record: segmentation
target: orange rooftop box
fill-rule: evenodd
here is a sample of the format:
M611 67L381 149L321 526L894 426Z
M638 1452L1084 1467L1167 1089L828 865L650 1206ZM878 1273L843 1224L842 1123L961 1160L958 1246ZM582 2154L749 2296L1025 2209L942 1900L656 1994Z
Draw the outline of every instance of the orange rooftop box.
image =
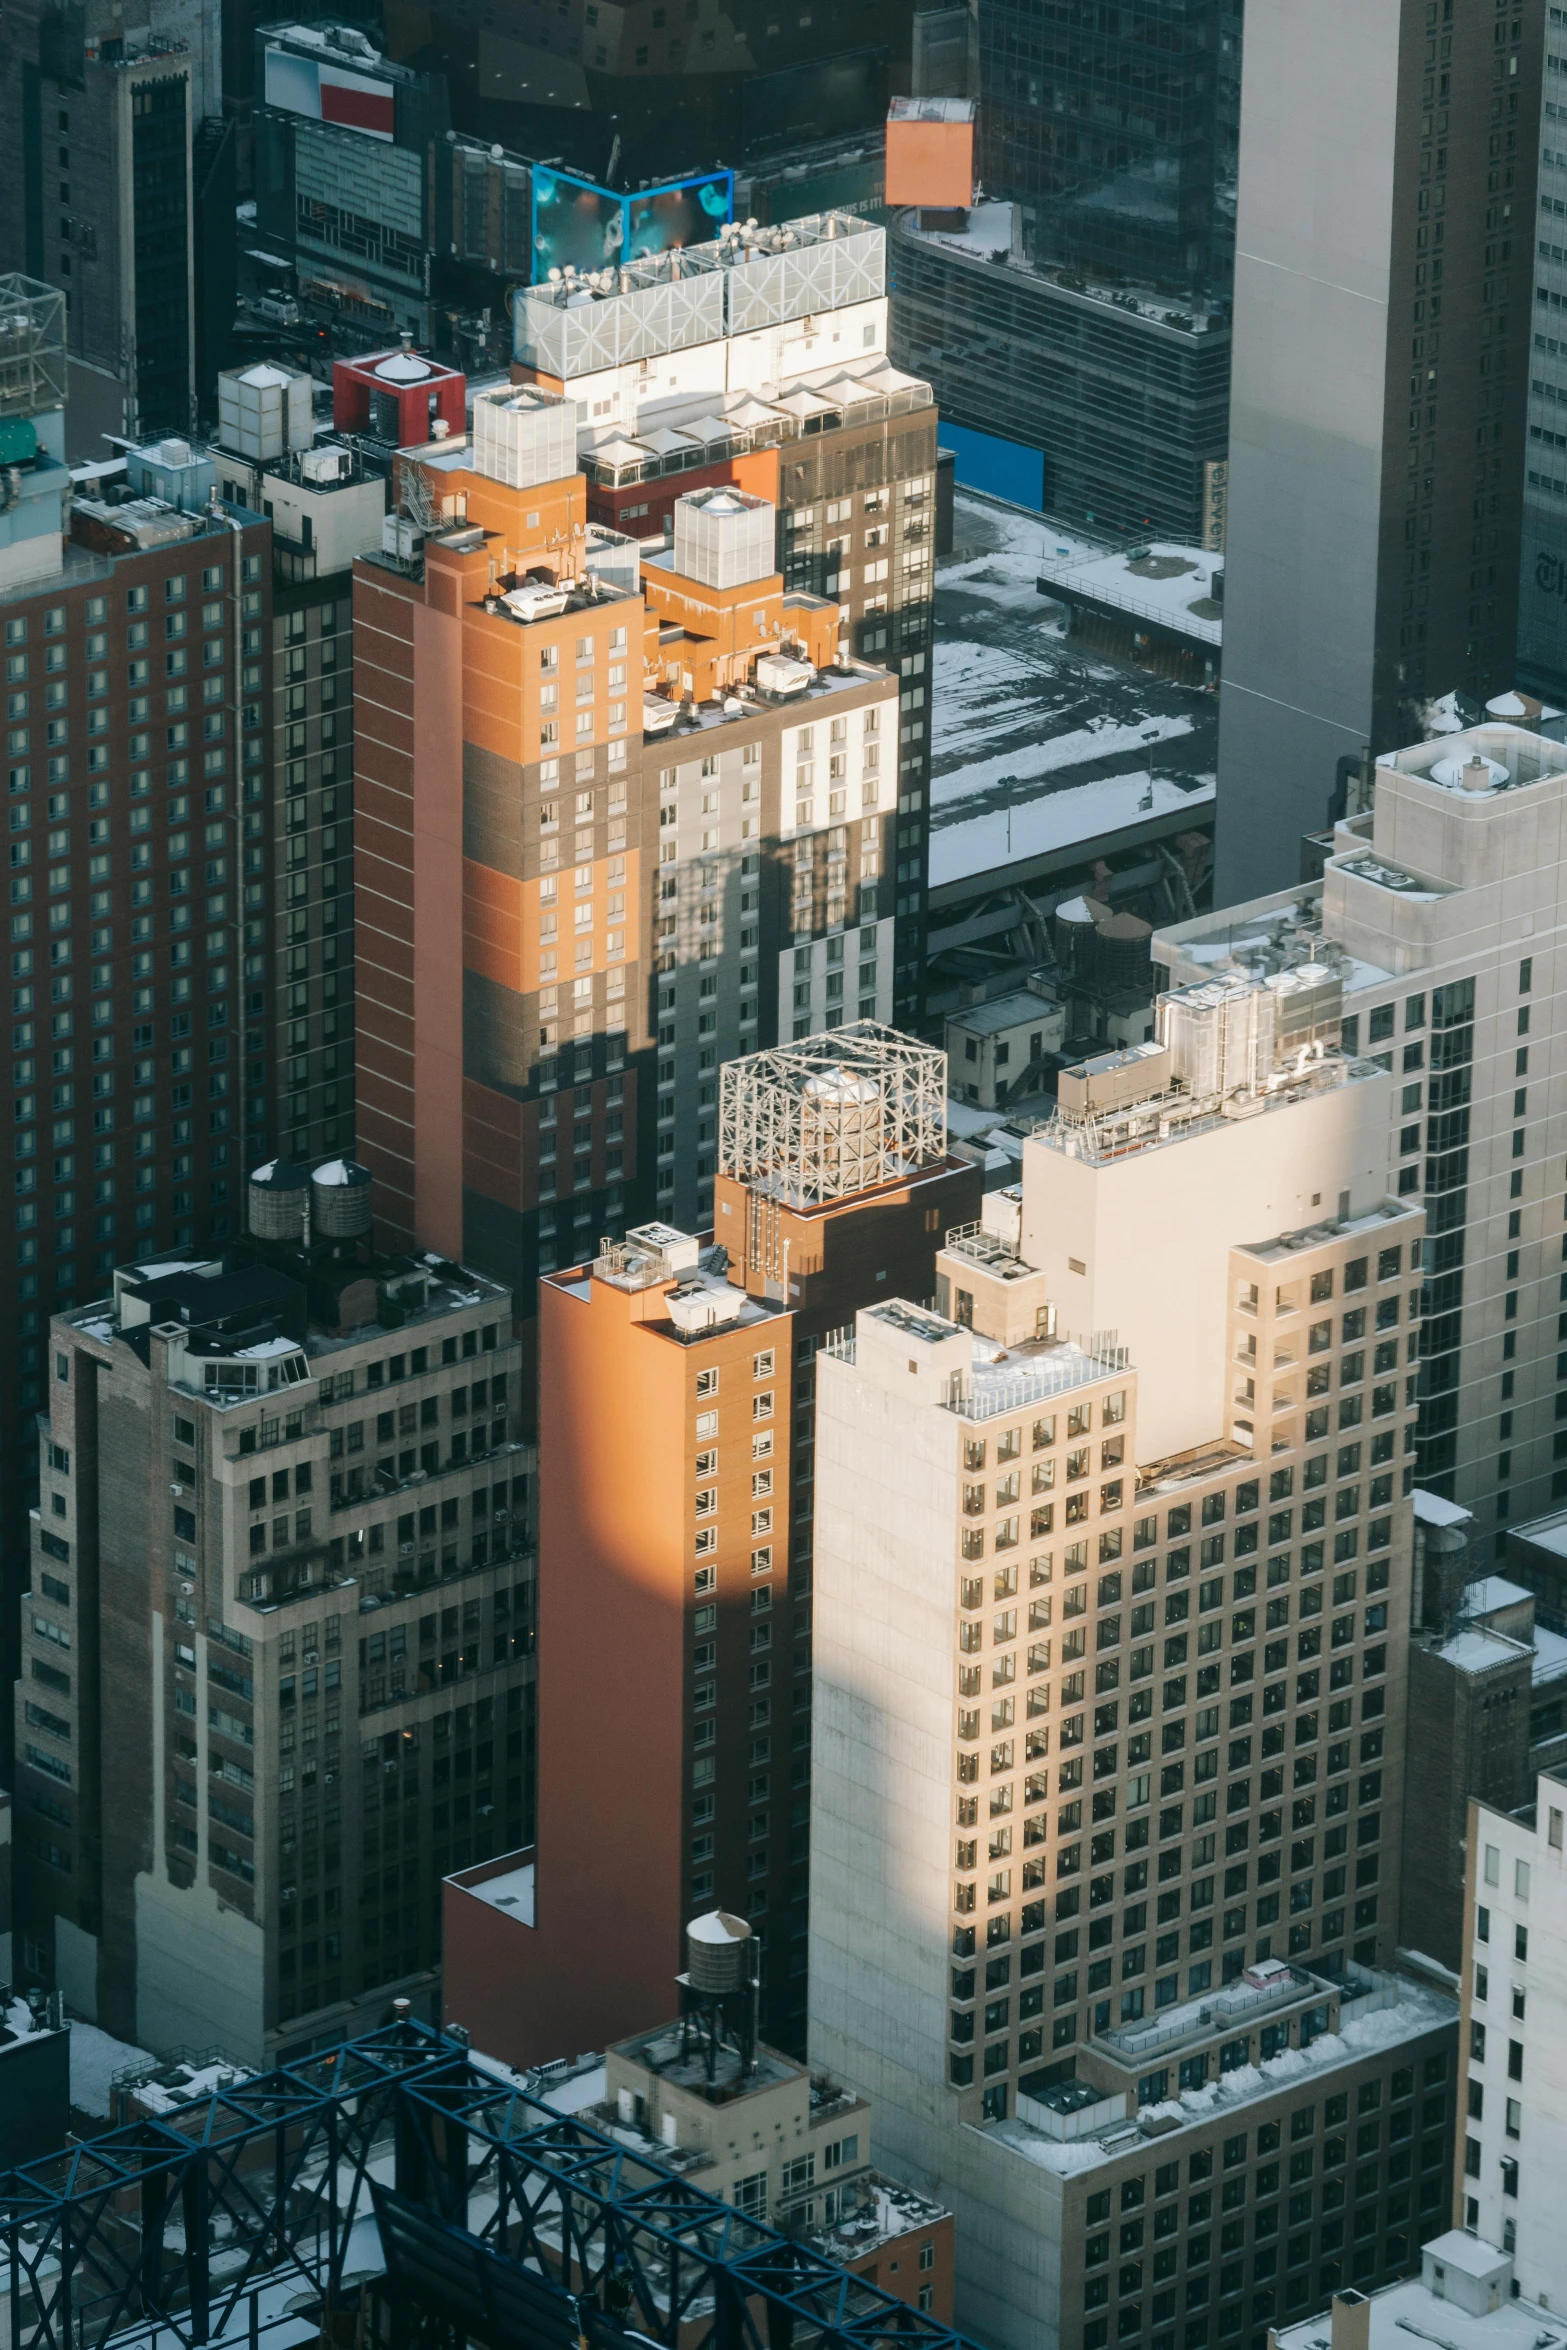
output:
M887 204L933 210L968 209L972 202L973 180L974 102L965 98L893 98L886 125L885 195Z

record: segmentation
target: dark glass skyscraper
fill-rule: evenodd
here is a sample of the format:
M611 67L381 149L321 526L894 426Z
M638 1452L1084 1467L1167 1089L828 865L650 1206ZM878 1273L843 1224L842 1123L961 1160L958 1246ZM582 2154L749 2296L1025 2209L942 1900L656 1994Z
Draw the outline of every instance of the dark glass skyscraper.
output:
M1027 258L1098 277L1223 299L1232 272L1241 24L1236 0L985 0L979 12L981 168L987 194L1018 204Z

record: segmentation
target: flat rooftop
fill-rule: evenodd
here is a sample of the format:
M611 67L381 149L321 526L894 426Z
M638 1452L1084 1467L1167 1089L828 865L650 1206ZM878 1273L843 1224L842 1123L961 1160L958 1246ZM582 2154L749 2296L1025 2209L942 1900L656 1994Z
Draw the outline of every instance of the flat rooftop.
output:
M1223 553L1170 542L1148 542L1129 548L1076 561L1045 560L1038 575L1040 592L1103 612L1145 622L1199 644L1217 648L1222 642L1222 597Z
M930 881L934 908L958 907L986 889L1062 874L1081 884L1081 867L1102 854L1114 861L1143 842L1212 827L1217 745L1217 697L1096 652L1069 636L1067 609L1041 597L1038 582L1047 566L1105 560L1111 551L1090 537L960 489L954 500L954 549L937 563L932 722Z
M1181 2133L1239 2113L1265 2098L1325 2082L1324 2076L1457 2021L1457 2000L1404 1976L1385 1977L1369 1997L1345 1999L1338 2031L1321 2033L1307 2048L1291 2047L1262 2063L1244 2065L1143 2109L1134 2119L1110 2120L1097 2131L1081 2138L1057 2139L1016 2118L982 2125L986 2135L1042 2168L1070 2177L1122 2158L1142 2145L1156 2145L1167 2160ZM1153 2064L1160 2051L1152 2047L1136 2060ZM1325 1997L1331 1986L1318 1985Z
M1369 2350L1412 2350L1412 2339L1438 2345L1440 2350L1565 2350L1567 2327L1561 2317L1523 2299L1510 2299L1510 2283L1504 2283L1499 2306L1483 2315L1470 2314L1449 2292L1437 2295L1421 2277L1392 2284L1369 2298ZM1473 2247L1468 2267L1472 2274L1479 2262L1511 2269L1511 2261L1483 2242L1454 2230L1423 2246L1423 2267L1428 2271L1433 2259L1449 2266L1465 2265L1462 2246ZM1324 2311L1293 2326L1276 2329L1277 2350L1331 2350L1331 2315Z

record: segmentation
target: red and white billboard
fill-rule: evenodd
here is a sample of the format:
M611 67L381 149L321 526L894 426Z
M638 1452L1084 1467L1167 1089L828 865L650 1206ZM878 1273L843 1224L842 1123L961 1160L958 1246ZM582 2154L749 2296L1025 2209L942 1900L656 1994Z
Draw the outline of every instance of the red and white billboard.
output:
M309 118L352 129L389 142L395 138L394 84L355 72L327 60L302 56L271 46L265 52L265 103Z

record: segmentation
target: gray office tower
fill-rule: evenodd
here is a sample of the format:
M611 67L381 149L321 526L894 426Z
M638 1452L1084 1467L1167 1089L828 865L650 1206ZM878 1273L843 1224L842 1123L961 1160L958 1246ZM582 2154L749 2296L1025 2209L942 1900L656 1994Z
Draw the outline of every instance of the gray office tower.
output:
M1534 228L1534 275L1518 624L1518 684L1552 703L1567 701L1567 34L1560 7L1550 10L1545 49L1545 92L1540 110L1539 175Z
M1362 760L1428 734L1426 705L1455 689L1483 699L1513 684L1528 373L1543 18L1542 0L1323 0L1306 12L1289 0L1252 0L1246 19L1235 287L1224 671L1220 732L1216 902L1283 887L1297 878L1300 834L1322 828Z

